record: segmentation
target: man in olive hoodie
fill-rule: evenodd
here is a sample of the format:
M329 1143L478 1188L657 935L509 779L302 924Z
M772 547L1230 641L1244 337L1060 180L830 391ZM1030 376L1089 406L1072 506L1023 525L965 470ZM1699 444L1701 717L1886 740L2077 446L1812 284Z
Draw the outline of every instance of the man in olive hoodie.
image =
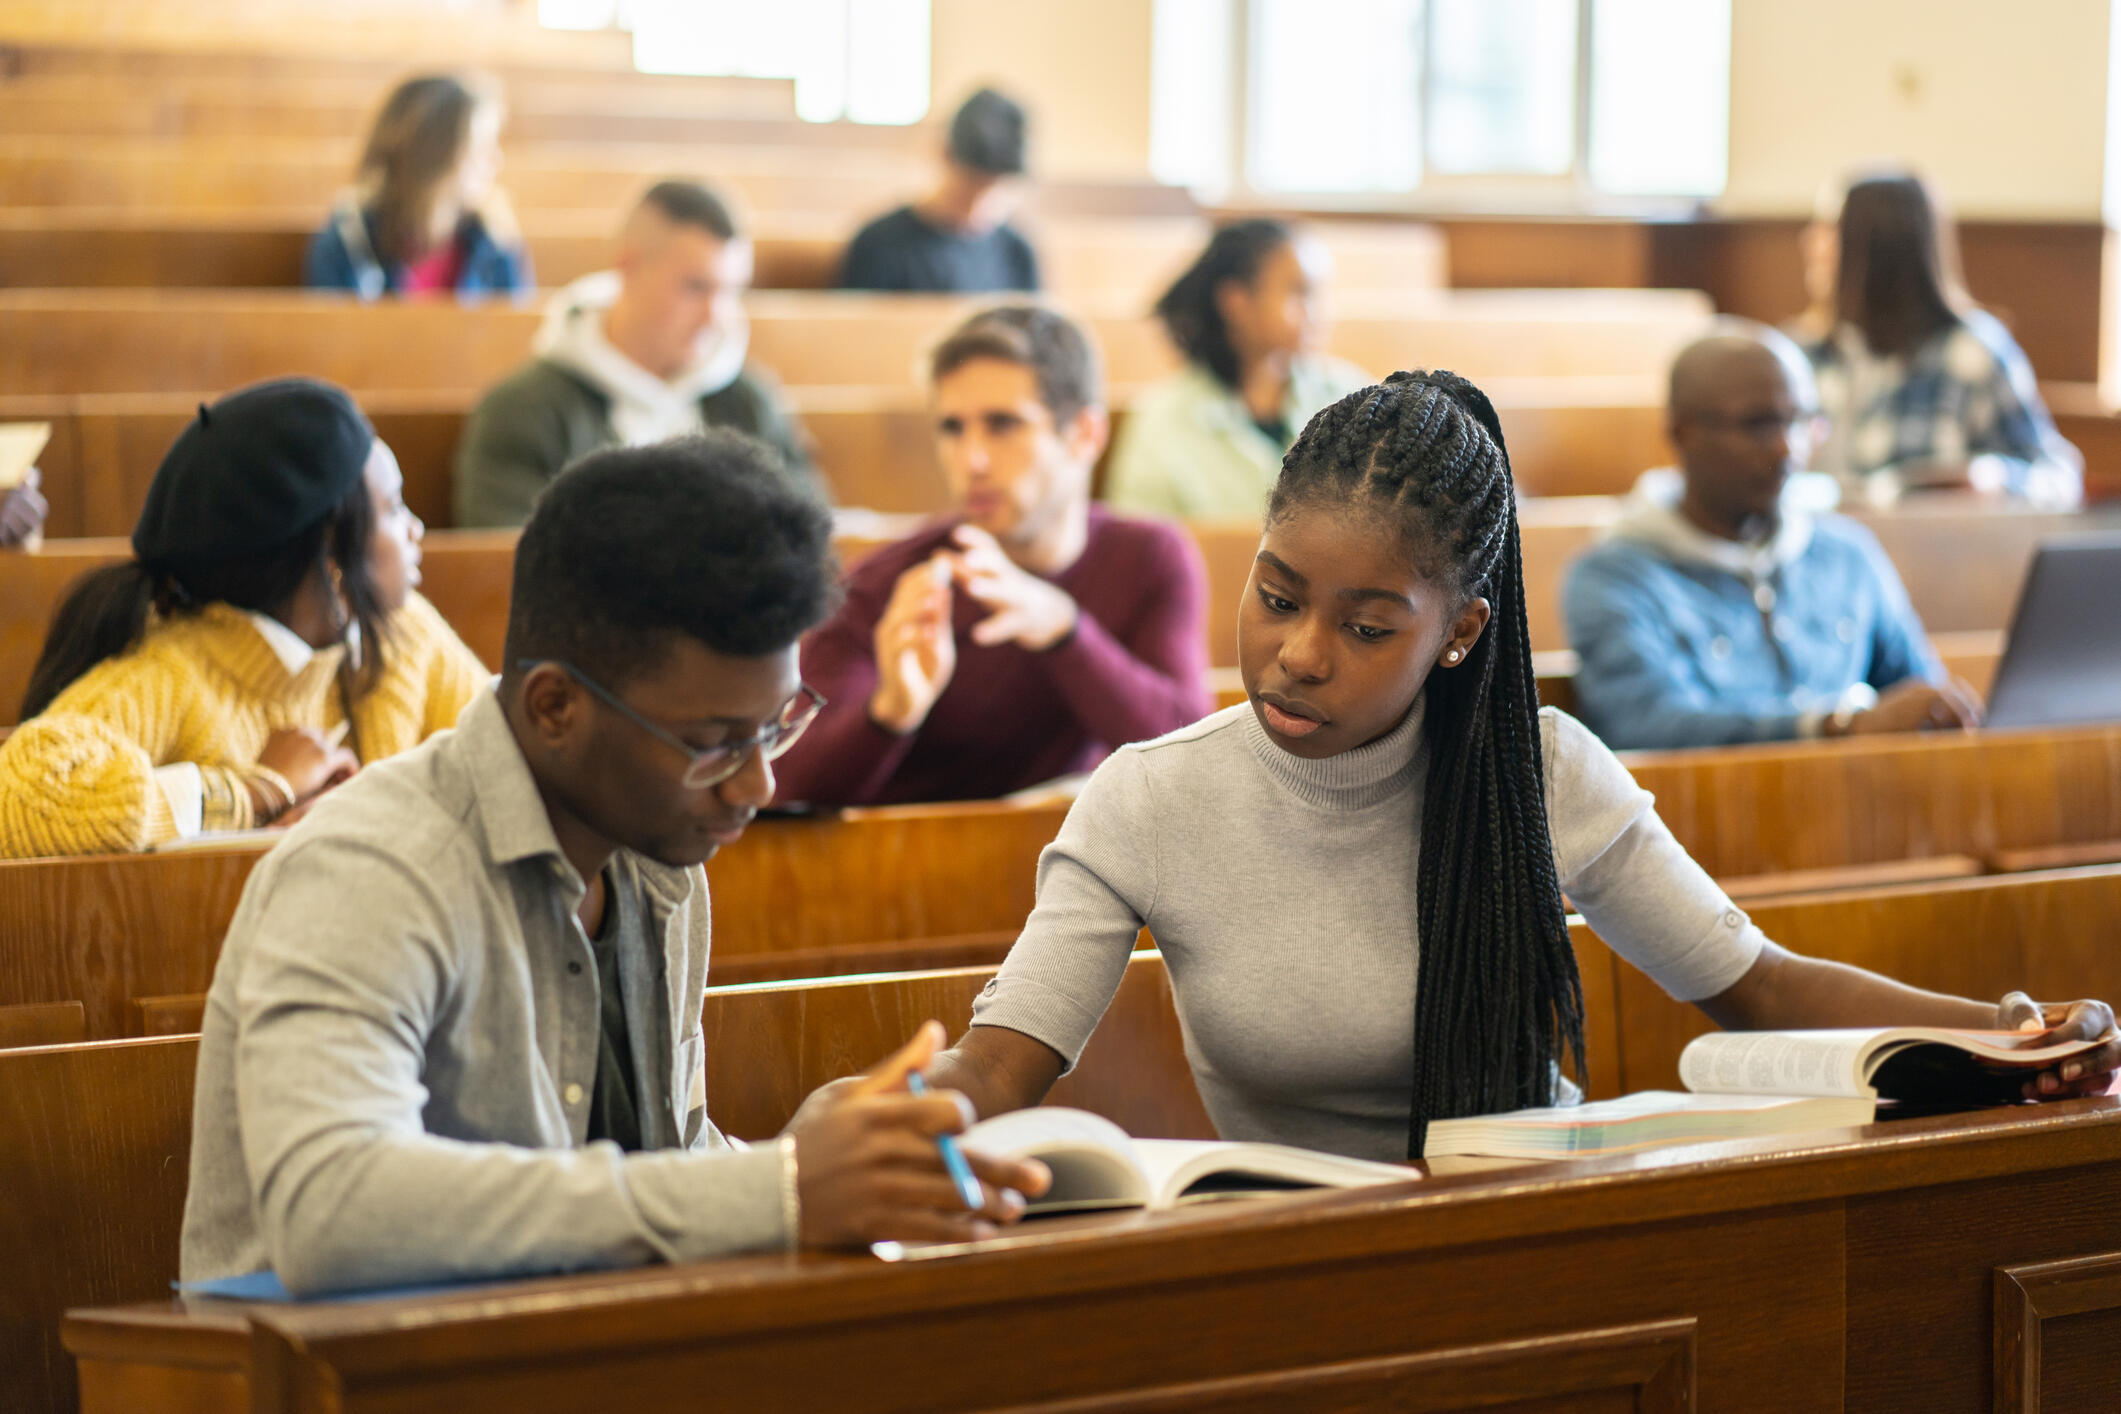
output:
M471 416L458 451L454 480L455 524L463 528L521 526L547 484L568 464L589 452L614 445L642 445L721 426L752 433L776 448L795 476L814 477L797 428L784 410L769 376L747 365L748 327L740 301L752 270L752 248L721 199L698 182L670 180L652 186L626 220L613 270L583 277L555 294L533 344L534 359L487 393Z

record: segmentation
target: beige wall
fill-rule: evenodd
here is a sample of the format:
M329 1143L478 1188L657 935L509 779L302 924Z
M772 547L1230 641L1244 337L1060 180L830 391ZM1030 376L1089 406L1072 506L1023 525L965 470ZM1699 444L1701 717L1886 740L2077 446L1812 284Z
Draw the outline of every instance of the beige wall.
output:
M1961 215L2098 219L2105 152L2109 5L2099 0L1733 0L1730 173L1721 209L1744 214L1807 212L1821 179L1854 164L1882 158L1910 162L1934 177Z
M1024 102L1034 118L1033 158L1042 173L1075 177L1141 177L1148 173L1152 0L932 0L932 77L936 117L942 117L975 86L991 82Z

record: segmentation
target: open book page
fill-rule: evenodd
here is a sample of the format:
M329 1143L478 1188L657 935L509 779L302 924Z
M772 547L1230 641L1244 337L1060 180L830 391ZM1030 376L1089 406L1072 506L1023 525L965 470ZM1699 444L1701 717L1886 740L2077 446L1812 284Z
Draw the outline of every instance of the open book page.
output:
M1697 1093L1752 1093L1875 1098L1861 1071L1865 1047L1880 1033L1870 1029L1784 1032L1713 1032L1690 1041L1680 1058L1680 1077L1687 1089Z
M14 488L24 480L49 440L50 428L49 423L0 423L0 491Z
M1696 1092L1758 1092L1900 1098L1974 1103L2013 1099L2024 1072L2039 1069L2096 1047L2097 1041L2035 1046L2042 1033L1904 1027L1776 1032L1718 1032L1695 1038L1683 1051L1679 1069L1683 1083Z
M1421 1175L1411 1168L1272 1144L1152 1139L1133 1141L1150 1186L1152 1208L1314 1187L1352 1187L1414 1181Z
M0 423L0 496L21 485L29 475L49 439L51 426L47 423ZM32 531L19 542L19 549L34 553L43 546L43 531L41 527Z
M1028 1208L1039 1214L1106 1207L1166 1207L1214 1198L1252 1196L1296 1188L1361 1186L1415 1180L1420 1174L1404 1167L1270 1144L1130 1138L1116 1125L1093 1113L1046 1105L1007 1114L974 1125L961 1137L965 1148L998 1156L1037 1158L1053 1171L1053 1186Z
M1089 1112L1056 1106L1040 1106L1007 1113L974 1125L961 1136L964 1148L999 1157L1040 1159L1052 1172L1053 1182L1047 1193L1029 1203L1029 1211L1040 1213L1110 1207L1148 1206L1153 1190L1134 1142L1117 1124Z

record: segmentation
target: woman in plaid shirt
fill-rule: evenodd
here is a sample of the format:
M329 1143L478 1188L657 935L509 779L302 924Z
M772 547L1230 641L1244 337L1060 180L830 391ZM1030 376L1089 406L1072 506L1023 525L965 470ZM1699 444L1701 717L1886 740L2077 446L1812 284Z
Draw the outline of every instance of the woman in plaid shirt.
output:
M1816 371L1822 410L1831 422L1831 434L1815 454L1814 468L1839 476L1849 492L1878 506L1916 489L1965 489L2009 495L2045 506L2075 507L2082 499L2082 458L2059 434L2038 394L2032 367L1997 319L1972 305L1962 289L1950 227L1924 183L1909 173L1868 176L1848 186L1836 227L1820 221L1807 236L1807 272L1815 307L1799 337Z

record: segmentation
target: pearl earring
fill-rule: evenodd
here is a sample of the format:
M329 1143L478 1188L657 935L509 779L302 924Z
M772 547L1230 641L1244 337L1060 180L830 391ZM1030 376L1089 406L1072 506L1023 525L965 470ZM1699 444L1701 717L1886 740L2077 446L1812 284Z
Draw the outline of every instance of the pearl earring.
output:
M1453 648L1446 653L1445 661L1449 664L1454 665L1458 663L1463 655L1461 649Z

